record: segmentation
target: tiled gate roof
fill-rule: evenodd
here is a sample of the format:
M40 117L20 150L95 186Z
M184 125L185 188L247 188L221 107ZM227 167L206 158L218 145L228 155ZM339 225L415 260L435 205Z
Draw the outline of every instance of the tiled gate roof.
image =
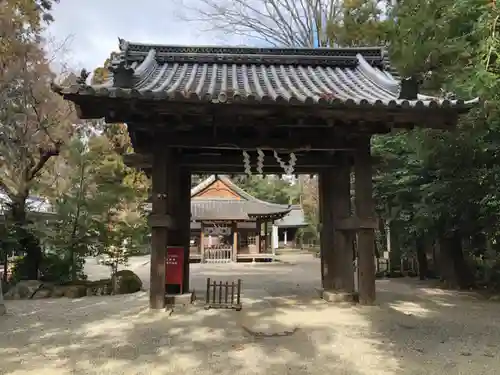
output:
M271 103L353 105L364 105L398 107L416 106L421 107L468 107L478 101L447 100L414 93L414 97L402 96L401 82L389 64L383 48L322 48L318 49L294 48L191 47L172 46L132 43L120 40L121 52L116 55L110 67L112 73L108 81L99 85L79 85L59 90L65 94L73 94L154 99L201 101L220 103L246 101Z

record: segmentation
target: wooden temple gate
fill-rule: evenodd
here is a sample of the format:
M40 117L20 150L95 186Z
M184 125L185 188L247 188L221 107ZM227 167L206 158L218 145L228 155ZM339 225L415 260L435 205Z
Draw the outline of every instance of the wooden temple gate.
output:
M190 235L190 174L207 173L317 174L319 178L322 283L325 290L352 298L354 291L352 241L357 234L357 255L359 270L359 303L372 305L375 299L374 229L378 227L372 196L372 163L370 141L372 134L389 133L392 129L419 126L448 130L455 126L459 113L467 111L477 101L446 100L419 95L416 80L399 80L389 65L383 48L300 49L220 47L180 47L131 43L120 40L120 53L115 56L108 67L112 73L107 83L92 85L84 71L77 84L53 89L75 104L81 119L104 118L108 123L126 122L135 152L128 160L133 165L146 171L152 178L152 213L150 217L152 234L150 308L163 308L165 304L165 250L167 246L184 246L188 259ZM186 261L184 287L189 290L189 263ZM354 208L350 196L352 173L354 177Z

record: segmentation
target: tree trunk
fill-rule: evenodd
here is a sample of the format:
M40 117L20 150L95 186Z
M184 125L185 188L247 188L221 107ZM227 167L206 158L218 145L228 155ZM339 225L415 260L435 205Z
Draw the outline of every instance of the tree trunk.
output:
M70 238L71 244L69 248L70 254L71 277L71 281L75 282L77 278L76 259L75 249L78 240L77 235L79 231L79 222L84 194L85 186L84 182L85 178L85 171L86 163L84 162L80 164L79 189L77 195L77 206L75 215L72 227L71 237Z
M389 253L389 272L392 272L400 270L401 258L401 250L399 242L399 231L398 222L395 220L387 220L386 223L387 248Z
M386 220L379 219L379 229L378 229L380 236L380 242L378 243L380 247L380 249L378 249L380 258L381 257L383 257L385 252L388 251L387 245L388 243L387 239L386 224Z
M462 246L462 239L459 232L455 232L448 236L442 236L440 239L440 262L441 278L449 288L458 288L463 289L470 288L473 284L473 279L472 274L464 258Z
M20 246L20 250L25 252L26 272L25 277L30 280L37 280L38 278L39 269L42 258L42 251L38 240L32 232L27 228L28 222L26 215L26 204L27 194L12 200L11 214Z
M5 247L3 253L3 260L4 264L3 269L4 267L2 278L2 280L6 283L8 279L8 274L7 276L8 268L8 251L7 247Z
M74 247L72 246L70 249L70 257L71 275L71 281L76 281L77 277L75 255Z
M425 240L423 236L422 235L418 235L416 239L416 247L418 266L418 271L419 279L421 280L425 280L427 276L428 272L428 265L426 251Z
M71 281L75 282L77 278L76 259L75 248L77 239L78 225L78 220L80 213L80 205L78 205L75 221L74 220L71 236L71 243L69 249L69 254L71 270Z

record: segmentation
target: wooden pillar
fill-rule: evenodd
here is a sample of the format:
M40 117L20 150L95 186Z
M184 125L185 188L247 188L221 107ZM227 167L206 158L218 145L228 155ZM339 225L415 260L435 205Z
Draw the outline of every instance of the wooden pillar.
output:
M332 207L335 226L334 238L335 262L334 288L341 293L345 293L347 298L352 299L354 292L354 274L352 244L352 233L344 229L340 229L338 224L343 220L351 217L351 199L350 195L351 187L350 177L351 167L351 161L348 154L337 153L335 156L336 161L335 166L333 190L333 196Z
M372 174L370 144L370 137L366 137L360 141L359 146L356 151L355 158L355 206L357 216L360 222L371 222L375 221L375 217L374 204L372 194ZM374 228L369 228L368 225L363 225L358 231L357 243L358 255L359 283L359 303L365 305L370 305L374 303L376 298L375 281L375 263L374 258L375 254L374 250L375 239Z
M175 222L173 226L168 231L168 236L166 252L168 252L168 246L179 247L183 247L183 241L182 236L180 215L181 207L181 190L179 185L180 175L180 168L176 160L178 160L177 154L178 150L174 149L171 149L171 161L169 165L167 187L167 210L169 214ZM166 290L166 294L173 293L173 290Z
M324 288L324 278L325 274L324 270L325 266L324 264L325 250L325 243L324 245L325 238L323 235L323 225L324 217L323 219L324 209L324 194L322 180L323 180L322 175L324 173L320 172L317 177L318 199L318 226L317 230L320 237L319 242L320 250L319 248L320 260L321 283L321 287Z
M334 167L328 167L320 172L319 182L319 186L321 194L321 234L321 249L320 254L322 258L323 270L323 289L330 291L335 289L335 282L336 278L335 271L336 267L335 262L334 231L333 195L334 191L335 180Z
M279 244L278 238L279 240L278 233L278 227L273 223L271 228L271 239L272 255L275 256L276 256L276 250L278 247L278 242Z
M268 221L265 221L264 224L264 253L267 253L268 247Z
M256 243L257 253L259 253L260 255L261 249L261 222L262 221L258 220L256 222Z
M190 232L191 210L191 205L190 203L191 197L190 193L191 189L191 172L185 169L180 169L179 173L178 184L179 193L178 208L176 211L176 218L178 222L180 242L184 249L184 263L183 286L183 292L188 294L190 285Z
M233 240L233 251L232 256L233 254L232 260L235 262L237 262L238 247L238 231L237 222L233 222L232 224Z
M167 246L182 247L184 250L184 266L183 287L185 292L189 292L189 252L190 230L190 172L180 167L176 161L179 160L178 150L173 149L169 151L171 156L168 171L166 202L168 214L174 219L174 225L169 228L167 238Z
M203 222L200 222L200 246L199 244L200 250L200 262L203 263L204 263L204 254L205 256L204 249L204 226Z
M167 197L170 167L172 160L172 154L171 150L164 147L157 147L153 151L152 186L152 212L149 218L152 238L151 243L150 280L150 295L149 306L153 309L161 309L165 307L165 261L166 247L168 243L168 229L173 223L168 211Z

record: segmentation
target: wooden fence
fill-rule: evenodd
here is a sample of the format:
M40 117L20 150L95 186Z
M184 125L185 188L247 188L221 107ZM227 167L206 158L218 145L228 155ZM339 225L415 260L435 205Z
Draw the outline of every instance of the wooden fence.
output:
M207 277L205 309L215 308L224 309L234 309L239 312L242 308L240 296L241 296L241 279L238 279L236 283L234 281L230 283L228 281L222 282L213 281Z

